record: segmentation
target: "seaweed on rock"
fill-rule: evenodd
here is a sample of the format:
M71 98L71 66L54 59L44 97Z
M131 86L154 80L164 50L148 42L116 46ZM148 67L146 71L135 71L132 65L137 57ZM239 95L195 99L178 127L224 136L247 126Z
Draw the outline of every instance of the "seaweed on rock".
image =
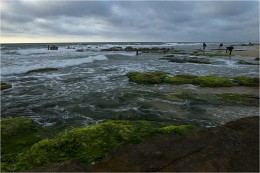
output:
M57 163L78 158L81 162L89 164L100 160L113 150L118 147L128 143L138 143L142 141L153 137L160 134L171 133L183 135L194 132L197 128L194 126L189 125L175 126L170 126L169 128L163 129L163 123L147 121L115 121L111 120L106 122L91 126L82 128L78 128L64 132L53 138L46 138L39 141L40 137L36 138L35 140L25 143L26 147L20 148L16 145L14 147L18 147L12 155L13 161L2 159L2 170L7 171L22 171L52 163ZM31 119L24 118L20 118L17 123L12 123L12 121L17 121L17 119L13 119L5 120L11 122L11 126L4 123L3 129L13 129L6 132L8 136L3 136L1 140L6 141L5 147L10 153L12 142L14 141L8 141L8 137L12 134L23 129L29 133L31 131L30 135L36 134Z
M239 76L234 78L234 82L238 84L239 85L243 86L247 86L254 87L259 86L259 78L253 78L245 76Z
M139 84L157 84L162 83L163 79L168 75L164 72L160 71L156 71L152 72L130 72L127 74L127 78L128 77L130 82L135 82Z
M180 85L183 84L191 84L198 85L202 87L230 87L239 85L242 86L248 86L252 87L255 86L259 86L259 78L253 78L245 76L240 76L233 78L214 76L198 76L190 74L177 75L173 76L167 76L166 72L159 71L156 71L152 72L129 72L127 75L129 79L130 82L134 82L140 84L159 84L164 83Z
M176 75L178 76L168 77L165 80L166 83L177 84L192 84L199 85L203 87L228 87L233 86L233 85L232 81L228 78L224 77L212 76L204 76L186 75Z

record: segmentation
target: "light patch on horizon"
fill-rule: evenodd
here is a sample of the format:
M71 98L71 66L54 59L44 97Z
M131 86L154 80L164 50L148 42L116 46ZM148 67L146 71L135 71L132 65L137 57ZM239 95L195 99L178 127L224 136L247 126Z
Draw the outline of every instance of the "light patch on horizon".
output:
M233 41L255 41L259 42L259 1L194 1L190 2L186 1L137 1L133 2L127 1L42 1L29 1L21 0L11 1L3 0L1 3L1 43L22 42L94 42L133 41L173 41L177 42L186 41L214 41L218 42Z

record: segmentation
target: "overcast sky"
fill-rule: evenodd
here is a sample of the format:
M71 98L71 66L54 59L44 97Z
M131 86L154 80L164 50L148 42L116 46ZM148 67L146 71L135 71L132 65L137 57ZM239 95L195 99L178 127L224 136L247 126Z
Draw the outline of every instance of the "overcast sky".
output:
M14 42L94 42L105 41L109 42L118 41L161 41L165 42L200 41L213 41L218 42L241 41L250 42L259 41L259 1L158 1L77 1L37 0L1 0L1 43Z

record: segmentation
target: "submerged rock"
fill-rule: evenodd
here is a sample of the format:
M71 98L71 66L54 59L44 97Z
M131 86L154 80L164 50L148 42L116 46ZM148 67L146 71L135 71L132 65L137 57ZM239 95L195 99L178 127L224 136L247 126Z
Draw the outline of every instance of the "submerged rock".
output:
M33 73L42 73L51 71L55 71L59 69L56 68L44 68L40 69L30 70L26 73L28 74Z
M258 64L246 61L240 60L239 59L238 64L247 65L260 65Z
M7 89L12 88L12 85L7 83L1 83L1 87L0 85L1 90L3 90Z
M193 57L187 58L189 57L181 58L174 57L174 55L168 55L163 58L160 59L164 60L168 60L169 62L184 63L191 63L206 64L211 64L211 63L208 59L202 58Z

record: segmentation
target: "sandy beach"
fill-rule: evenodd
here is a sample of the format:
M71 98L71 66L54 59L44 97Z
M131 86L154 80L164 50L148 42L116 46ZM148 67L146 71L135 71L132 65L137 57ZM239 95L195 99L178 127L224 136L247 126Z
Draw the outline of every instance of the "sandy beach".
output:
M259 50L260 46L258 45L254 45L252 46L236 46L233 52L232 53L232 54L241 56L250 57L259 57ZM241 51L242 50L244 51Z

